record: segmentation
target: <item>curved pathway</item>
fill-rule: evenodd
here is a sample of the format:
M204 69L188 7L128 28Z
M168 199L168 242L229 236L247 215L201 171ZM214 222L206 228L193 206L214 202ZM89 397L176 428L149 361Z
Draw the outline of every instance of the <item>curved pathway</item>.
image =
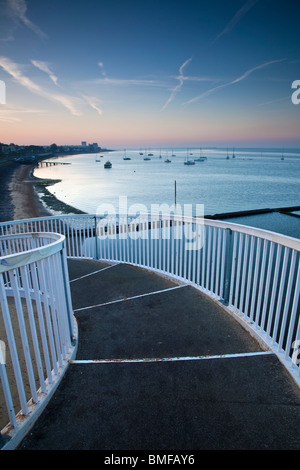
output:
M37 423L20 445L20 449L46 449L165 450L236 449L300 449L300 437L297 431L300 418L300 397L299 390L274 354L264 350L221 305L191 286L180 284L145 270L123 264L110 265L92 261L69 260L69 266L74 313L78 322L79 342L76 358L71 364L57 391Z

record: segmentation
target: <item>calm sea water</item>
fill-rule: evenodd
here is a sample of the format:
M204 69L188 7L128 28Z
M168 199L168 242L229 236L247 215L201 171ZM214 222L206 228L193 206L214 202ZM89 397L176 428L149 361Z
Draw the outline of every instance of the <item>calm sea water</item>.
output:
M254 209L284 207L300 205L300 150L290 150L284 153L284 160L282 160L282 150L252 149L240 149L235 152L236 158L232 158L232 152L227 153L226 149L204 149L201 153L208 160L188 166L183 163L188 156L191 160L200 157L200 149L187 150L183 149L141 151L145 154L140 156L141 150L126 150L126 156L132 160L124 160L124 150L97 154L85 154L73 156L59 157L57 161L71 164L39 168L35 170L35 176L42 178L62 179L62 181L48 188L58 199L88 213L97 213L102 204L112 204L119 212L120 196L127 197L128 207L134 204L143 204L149 212L153 204L173 204L175 199L175 180L176 186L177 205L192 204L194 214L196 209L196 204L203 204L205 215L211 214ZM105 169L104 164L109 159L112 164L112 169ZM152 152L151 160L144 162L144 156ZM288 215L290 223L300 224L294 220ZM164 162L168 158L172 163Z

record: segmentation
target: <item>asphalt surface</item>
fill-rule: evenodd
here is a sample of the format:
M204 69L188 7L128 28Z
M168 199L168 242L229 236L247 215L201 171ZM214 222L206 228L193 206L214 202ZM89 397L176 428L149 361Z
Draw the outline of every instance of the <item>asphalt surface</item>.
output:
M299 449L300 391L275 355L263 349L219 304L191 286L181 285L145 270L122 264L112 266L98 262L71 260L69 266L73 307L78 326L79 342L76 358L70 365L58 389L38 421L19 446L19 450L139 450L152 451L242 449Z

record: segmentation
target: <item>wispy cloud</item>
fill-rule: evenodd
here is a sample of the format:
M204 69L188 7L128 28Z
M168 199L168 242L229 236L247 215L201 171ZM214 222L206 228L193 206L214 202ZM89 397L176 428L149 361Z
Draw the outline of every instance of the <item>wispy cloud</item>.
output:
M164 111L167 107L173 100L178 92L181 88L184 82L185 78L183 74L183 69L191 62L192 58L188 58L180 67L179 70L179 76L176 77L176 78L179 82L177 86L171 90L171 93L168 99L165 103L161 109L161 111Z
M109 77L105 70L103 62L99 61L97 64L100 68L102 77L98 78L89 79L79 83L86 85L96 85L119 86L156 86L160 87L163 86L167 86L161 80L153 79L134 78L130 79L118 78Z
M98 98L93 96L90 96L82 95L83 99L95 110L96 110L99 115L102 115L102 109L100 108L101 102L102 101Z
M49 75L50 79L52 80L55 85L57 85L58 78L56 77L50 69L48 64L46 62L42 61L32 60L32 64L39 69Z
M262 64L252 68L245 72L244 74L233 80L224 84L214 87L195 97L183 104L188 104L192 103L220 90L227 87L238 83L246 79L250 75L256 71L267 67L273 64L278 63L279 63L285 60L286 59L281 59L277 60L266 62Z
M19 22L23 24L37 35L42 38L46 38L47 36L40 28L39 26L34 23L28 18L27 13L27 5L25 0L7 0L8 9L10 14L14 21Z
M89 86L98 85L110 87L136 87L134 86L143 87L167 87L168 85L166 81L164 80L140 78L119 78L109 77L104 68L103 62L99 62L97 64L100 68L102 77L88 79L86 80L77 82L77 85L89 87Z
M98 66L100 67L101 71L103 77L106 77L106 73L104 69L104 64L102 62L98 62Z
M16 81L21 85L30 91L39 95L49 100L54 101L59 103L70 111L72 115L79 116L81 113L77 109L74 103L74 98L67 95L53 93L43 88L31 79L25 75L23 73L20 66L9 59L5 57L0 57L0 66Z
M292 96L288 95L287 96L266 102L257 105L260 107L265 106L276 103L285 102L290 103L291 99L291 97Z
M81 84L92 85L99 85L126 86L150 86L157 87L166 86L165 83L159 80L140 79L136 79L110 78L106 76L104 76L106 77L87 80L80 82Z
M248 11L252 9L254 6L259 0L248 0L237 12L229 22L221 33L218 34L212 43L213 44L217 41L223 36L227 34L238 24Z
M7 123L12 123L19 122L22 120L18 117L9 115L8 113L1 111L0 114L0 122Z
M20 122L22 121L22 117L21 116L25 114L40 114L45 112L45 110L33 108L21 108L23 107L18 108L10 107L12 108L4 107L6 108L0 110L0 122L12 123L16 122Z

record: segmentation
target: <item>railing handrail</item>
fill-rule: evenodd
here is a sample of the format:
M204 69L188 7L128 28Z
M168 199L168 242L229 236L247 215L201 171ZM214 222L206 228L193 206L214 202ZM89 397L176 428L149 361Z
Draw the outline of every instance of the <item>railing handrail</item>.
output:
M162 220L168 220L183 221L187 223L203 223L204 225L226 229L232 229L240 233L251 235L271 241L296 250L300 252L300 239L269 230L226 221L211 219L209 218L183 215L159 213L159 214L143 213L137 216L131 215L124 215L133 219L145 217ZM14 220L0 223L0 227L11 226L17 226L21 224L40 222L63 220L86 219L92 219L97 220L104 219L107 217L96 214L66 214L68 215L46 216L28 219ZM115 217L125 217L121 214L118 213L109 215Z
M9 254L4 256L0 256L0 273L4 273L12 269L18 268L34 262L43 259L56 253L62 249L65 240L65 236L61 234L44 232L45 233L27 232L29 233L0 236L0 242L7 240L33 239L49 239L54 240L44 245L33 248L16 253Z
M295 340L300 343L299 298L300 272L300 240L275 232L225 221L179 214L172 212L166 214L161 211L156 213L122 214L114 213L110 215L90 214L52 216L1 223L2 233L20 233L28 231L49 231L65 234L67 255L72 258L85 258L128 263L169 275L177 279L188 282L222 303L239 318L243 317L248 326L274 349L276 349L280 358L284 354L284 364L298 374L296 381L300 382L300 366L291 363L291 348ZM204 230L199 233L195 232L200 241L205 241L202 249L187 251L184 245L190 234L189 229L193 233L194 225L203 225ZM177 233L183 235L181 240L176 239ZM170 240L164 239L166 230ZM171 226L176 229L168 231Z
M290 236L268 230L239 224L230 222L217 221L215 220L205 219L205 224L208 225L223 228L233 229L237 232L250 235L276 243L280 244L287 247L295 250L300 251L300 239L295 238Z
M183 215L159 214L128 216L128 221L136 231L157 230L156 221L172 221L184 224L205 224L207 238L203 250L185 251L184 243L171 237L168 244L163 238L164 224L158 224L159 238L150 235L150 242L141 238L128 240L131 232L126 230L127 240L114 238L111 244L97 237L97 222L104 218L96 214L68 215L45 217L0 223L0 227L7 230L0 240L18 240L33 239L46 241L45 245L0 257L0 301L5 315L10 316L6 296L14 295L18 311L22 306L20 290L26 295L30 284L30 293L26 298L26 302L36 301L38 308L43 302L50 313L48 302L53 302L52 292L47 292L47 281L57 297L63 290L65 296L60 305L65 314L62 326L66 333L63 344L57 344L63 353L56 361L55 341L60 342L59 335L52 337L52 350L47 354L54 365L51 371L47 365L47 387L55 374L57 385L62 375L58 368L59 363L66 370L72 338L71 337L69 288L65 255L68 248L70 257L102 259L113 261L126 262L172 276L190 283L221 302L264 341L276 353L295 380L300 386L300 371L299 362L292 361L291 350L295 341L300 342L299 296L300 292L300 240L267 230L221 221ZM36 404L41 392L49 395L45 382L41 389L32 395ZM18 427L18 421L8 405L11 421L10 428ZM23 405L25 409L20 421L24 424L24 416L31 412L24 400L25 395L23 390ZM58 277L59 286L52 275L59 266L62 270ZM152 224L137 228L143 218ZM5 374L0 362L1 381ZM42 272L38 279L37 273L40 263ZM12 227L17 229L16 233L8 233ZM61 316L57 315L54 320L61 321ZM116 219L123 215L112 214ZM55 310L55 300L50 308ZM62 280L65 288L60 290ZM37 230L41 225L44 230Z
M7 411L7 424L0 434L0 449L14 449L45 407L61 380L69 364L69 360L73 358L77 347L77 332L72 307L65 245L66 237L59 233L21 231L20 233L0 236L0 302L1 322L4 326L1 330L1 342L10 353L5 362L3 354L0 355L0 375ZM21 365L20 357L25 359L25 365ZM2 441L4 435L7 442Z

